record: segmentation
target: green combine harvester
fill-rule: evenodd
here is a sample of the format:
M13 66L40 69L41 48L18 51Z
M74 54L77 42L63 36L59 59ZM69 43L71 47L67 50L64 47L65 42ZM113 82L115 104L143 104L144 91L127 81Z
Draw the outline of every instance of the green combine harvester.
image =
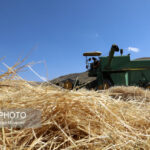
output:
M150 88L150 58L143 58L134 60L130 60L130 55L123 55L123 49L119 49L118 45L113 44L110 51L109 56L105 57L100 57L102 53L100 52L91 52L83 53L83 56L87 57L86 58L86 67L88 70L88 76L91 77L96 77L96 83L94 88L101 89L107 89L112 86L138 86L146 88ZM114 56L115 52L119 52L120 50L120 56Z

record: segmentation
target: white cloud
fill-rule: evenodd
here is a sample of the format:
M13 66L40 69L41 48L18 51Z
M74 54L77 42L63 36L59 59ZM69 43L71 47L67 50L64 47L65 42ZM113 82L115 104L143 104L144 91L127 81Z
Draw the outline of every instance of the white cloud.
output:
M135 47L128 47L127 50L129 51L136 52L136 53L140 51L140 49Z

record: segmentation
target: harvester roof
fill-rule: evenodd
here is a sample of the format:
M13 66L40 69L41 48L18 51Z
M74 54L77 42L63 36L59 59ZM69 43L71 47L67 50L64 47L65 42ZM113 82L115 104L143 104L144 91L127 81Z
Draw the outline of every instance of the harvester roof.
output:
M83 56L99 56L103 53L96 51L94 52L89 52L83 53Z

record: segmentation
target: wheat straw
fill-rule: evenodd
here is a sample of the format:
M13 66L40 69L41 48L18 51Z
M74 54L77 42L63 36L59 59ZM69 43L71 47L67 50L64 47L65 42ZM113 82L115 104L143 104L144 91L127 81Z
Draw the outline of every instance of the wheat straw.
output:
M0 106L4 108L32 108L41 110L42 114L41 127L33 129L14 129L2 128L0 131L0 147L8 149L58 149L92 149L90 150L99 149L150 149L150 103L149 105L150 97L150 91L135 87L115 87L108 90L100 92L98 91L90 91L83 89L76 91L72 91L64 90L50 85L39 85L33 86L22 80L5 80L0 82ZM8 86L1 86L6 85Z

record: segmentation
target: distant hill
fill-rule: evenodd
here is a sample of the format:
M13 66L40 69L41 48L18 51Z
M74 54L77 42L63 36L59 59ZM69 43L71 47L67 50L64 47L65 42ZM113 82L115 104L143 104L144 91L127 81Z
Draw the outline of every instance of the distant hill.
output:
M150 57L141 57L143 58L139 58L135 59L135 61L146 60L150 60Z
M52 80L50 81L55 84L56 84L61 82L67 79L78 80L79 80L80 83L83 84L85 83L94 81L96 78L97 77L88 77L88 72L84 72L80 73L75 73L62 76L59 77Z

